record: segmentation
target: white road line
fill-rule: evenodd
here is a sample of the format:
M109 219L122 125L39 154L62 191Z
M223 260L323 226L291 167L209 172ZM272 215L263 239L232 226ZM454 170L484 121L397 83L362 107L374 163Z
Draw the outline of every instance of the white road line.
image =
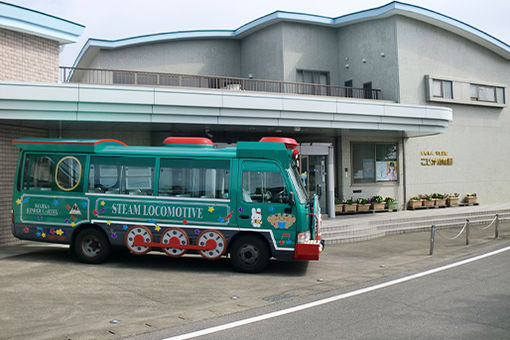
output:
M495 255L510 250L510 246L484 254L447 265L411 275L401 278L346 293L297 306L278 311L273 312L229 323L209 328L168 338L161 340L183 340L206 335L265 320L300 311L318 306L340 300L355 296L391 286L426 276L453 268Z

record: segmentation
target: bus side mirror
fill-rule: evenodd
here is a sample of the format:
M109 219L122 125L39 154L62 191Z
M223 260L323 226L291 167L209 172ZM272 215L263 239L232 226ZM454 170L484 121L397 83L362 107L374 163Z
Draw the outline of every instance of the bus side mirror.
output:
M289 204L292 206L296 205L295 204L295 199L294 192L290 192L289 195Z

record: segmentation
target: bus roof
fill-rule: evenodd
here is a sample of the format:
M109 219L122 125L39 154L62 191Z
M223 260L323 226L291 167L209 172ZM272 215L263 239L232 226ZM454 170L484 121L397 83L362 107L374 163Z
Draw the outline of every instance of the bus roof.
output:
M185 145L169 147L167 146L130 146L120 141L113 139L84 140L80 139L58 139L36 138L13 139L12 143L19 147L25 151L29 151L77 153L102 154L115 155L146 156L192 157L205 158L209 157L228 158L257 158L272 159L277 161L282 164L284 168L289 167L292 151L287 149L284 143L278 142L238 142L236 147L222 148L201 148L194 145Z

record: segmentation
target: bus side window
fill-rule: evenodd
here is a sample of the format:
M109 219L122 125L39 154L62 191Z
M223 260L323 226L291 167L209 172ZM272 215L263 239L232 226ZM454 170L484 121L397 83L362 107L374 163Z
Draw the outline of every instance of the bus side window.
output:
M280 172L272 171L245 171L243 173L243 183L242 188L243 200L246 202L273 203L289 203L288 193L284 181Z
M164 196L177 197L225 199L229 198L229 174L230 162L226 160L208 160L186 159L161 159L161 163L159 177L159 191L158 195Z
M25 167L23 185L23 189L38 190L46 190L44 191L52 190L53 180L53 173L55 165L52 159L48 156L32 155L27 154L25 161Z
M92 157L89 172L89 192L111 194L140 195L153 195L154 167L155 160L151 158L109 157Z

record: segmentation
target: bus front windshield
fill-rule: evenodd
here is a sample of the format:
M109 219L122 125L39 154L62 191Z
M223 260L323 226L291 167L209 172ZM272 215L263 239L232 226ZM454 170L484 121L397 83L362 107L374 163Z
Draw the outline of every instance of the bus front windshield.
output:
M297 167L294 163L292 163L289 172L293 185L296 191L297 196L300 203L305 204L309 201L309 197L307 192L301 180L301 176Z

